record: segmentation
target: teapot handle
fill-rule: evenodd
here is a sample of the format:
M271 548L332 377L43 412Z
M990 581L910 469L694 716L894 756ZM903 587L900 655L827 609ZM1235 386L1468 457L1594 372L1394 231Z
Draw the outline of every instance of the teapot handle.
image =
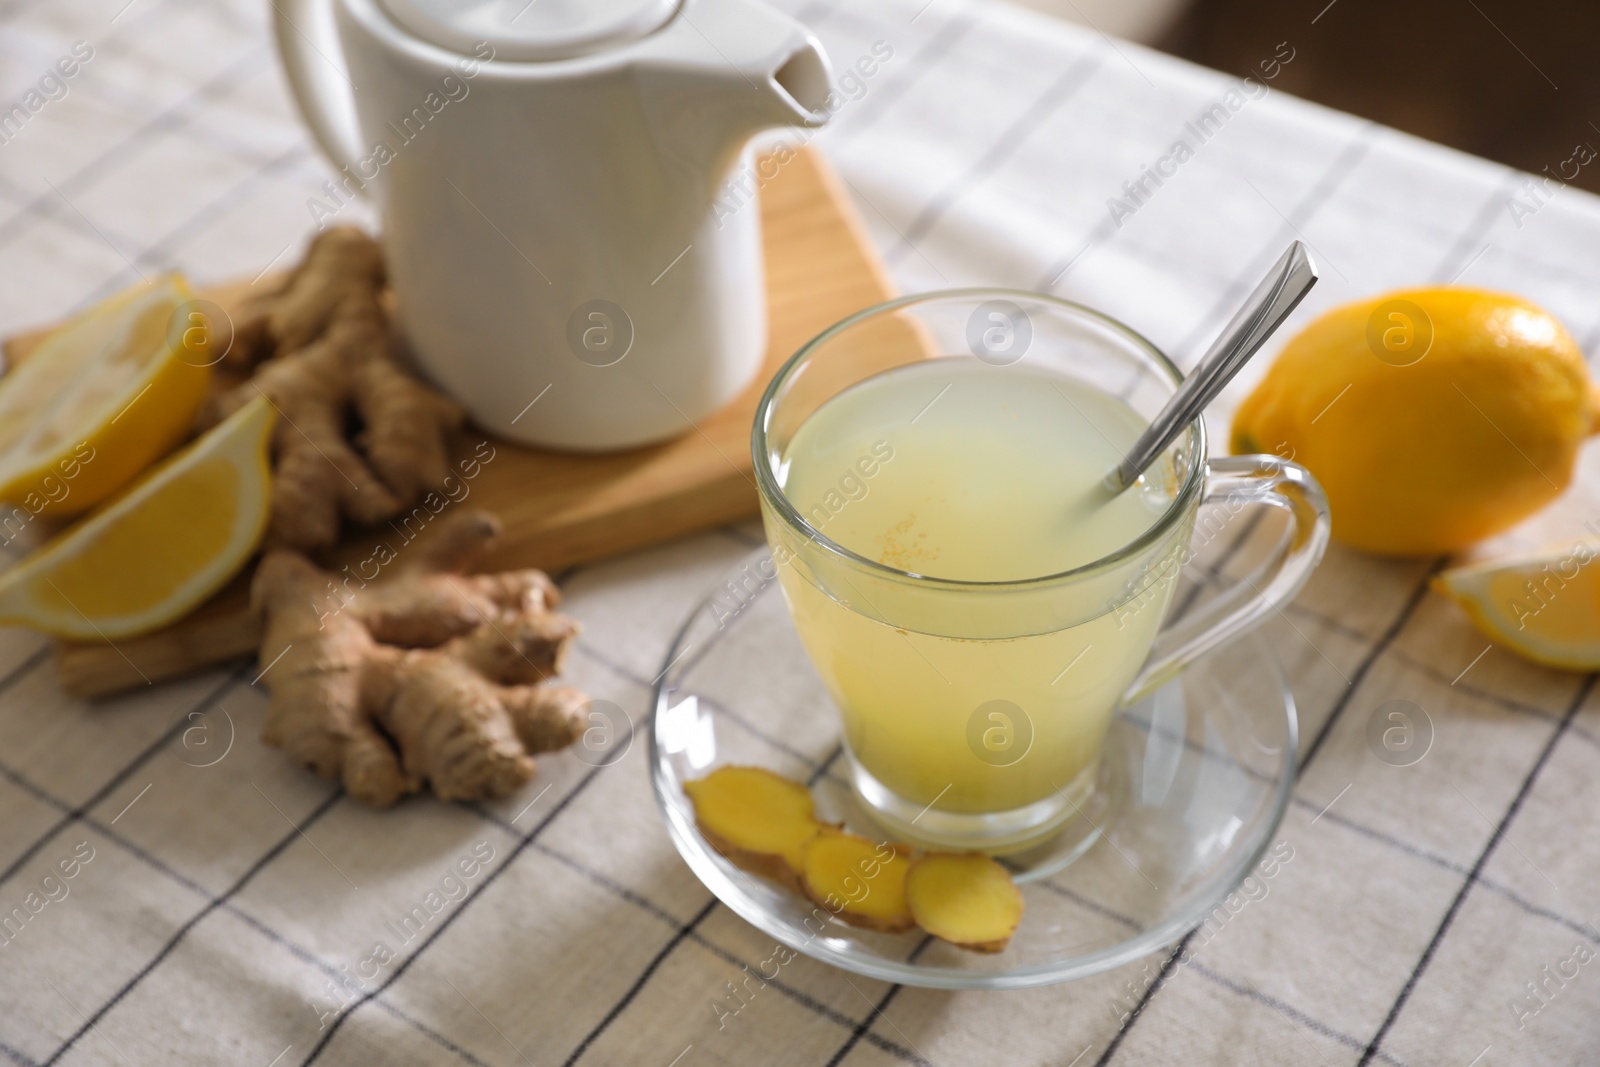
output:
M358 124L353 95L354 88L343 62L343 52L334 20L332 0L274 0L274 33L284 70L299 110L322 150L335 167L349 170L361 156Z

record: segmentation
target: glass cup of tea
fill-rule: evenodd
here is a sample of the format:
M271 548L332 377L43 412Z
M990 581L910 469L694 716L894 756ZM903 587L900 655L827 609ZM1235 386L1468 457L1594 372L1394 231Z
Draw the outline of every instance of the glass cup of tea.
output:
M867 814L893 839L939 848L1014 853L1056 838L1074 820L1086 848L1104 806L1094 787L1101 748L1115 713L1171 681L1194 659L1238 636L1293 598L1323 555L1330 529L1325 497L1309 471L1276 455L1208 458L1204 421L1196 419L1131 488L1114 495L1105 478L1183 380L1172 361L1132 329L1091 309L1049 295L971 288L900 298L853 315L808 342L778 373L759 402L752 443L766 535L797 632L839 711L849 779ZM1283 510L1286 530L1252 573L1175 622L1166 623L1180 569L1252 504Z

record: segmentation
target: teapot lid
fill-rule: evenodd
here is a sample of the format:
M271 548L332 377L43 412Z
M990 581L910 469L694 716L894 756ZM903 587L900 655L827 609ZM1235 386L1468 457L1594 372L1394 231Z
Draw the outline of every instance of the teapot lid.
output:
M403 29L431 43L470 55L482 41L494 48L494 58L515 61L545 61L569 59L596 53L639 39L657 30L675 14L681 0L477 0L465 4L459 0L380 0L384 9Z

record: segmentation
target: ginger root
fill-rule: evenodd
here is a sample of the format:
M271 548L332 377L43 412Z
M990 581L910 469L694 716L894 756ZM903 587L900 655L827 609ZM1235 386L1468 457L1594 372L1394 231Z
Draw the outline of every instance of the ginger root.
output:
M809 841L804 848L802 882L806 896L849 924L894 934L912 929L917 925L907 903L906 880L912 861L912 852L903 846L883 843L835 830L824 830Z
M685 783L685 790L694 805L700 832L717 850L739 866L800 891L803 847L824 828L815 818L813 798L804 785L759 767L722 766L703 778Z
M906 875L904 890L909 910L917 925L936 937L966 949L987 953L1003 951L1019 924L1024 910L1024 899L1007 870L989 856L978 853L950 853L934 852L915 859Z
M204 414L207 422L219 421L259 394L268 396L281 415L273 436L274 490L267 544L311 551L337 542L342 517L364 525L394 518L449 474L448 434L464 422L464 409L402 369L383 308L384 270L380 246L356 227L334 227L320 234L280 288L250 301L237 324L229 360L236 368L256 370L254 376L220 395Z
M262 737L326 779L339 779L352 798L383 807L428 783L442 800L480 800L504 796L530 780L536 768L530 754L562 748L581 737L587 696L572 687L542 684L558 673L578 624L551 611L560 598L552 582L537 569L465 577L462 573L499 533L498 521L483 512L468 512L442 522L432 542L418 542L400 571L342 598L331 575L292 550L274 549L263 558L252 581L252 603L267 624L259 658L271 696Z

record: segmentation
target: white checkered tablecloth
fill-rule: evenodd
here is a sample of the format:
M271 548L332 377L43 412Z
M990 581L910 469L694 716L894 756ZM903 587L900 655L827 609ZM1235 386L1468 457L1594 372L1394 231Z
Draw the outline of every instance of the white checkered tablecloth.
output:
M1335 548L1299 601L1265 631L1291 674L1300 706L1304 769L1280 835L1295 851L1269 888L1180 966L1166 953L1092 980L1029 992L948 994L868 982L799 958L724 1026L712 1005L774 946L711 899L672 850L650 797L641 744L603 771L556 755L522 794L483 809L416 799L389 813L364 810L256 741L265 699L244 666L90 705L61 694L43 641L22 631L0 632L0 914L34 908L0 943L0 1054L19 1064L741 1064L1446 1064L1600 1063L1599 848L1589 831L1600 802L1600 713L1589 678L1537 669L1486 643L1425 581L1441 561L1385 562ZM1291 327L1333 303L1410 283L1460 281L1521 292L1551 308L1592 351L1600 336L1600 201L1566 189L1512 217L1523 175L1148 52L993 3L964 0L785 1L820 34L841 71L878 52L851 77L834 126L817 139L844 175L872 234L903 290L983 283L1044 288L1107 309L1188 362L1293 236L1313 245L1326 275ZM305 204L329 173L292 114L257 0L4 0L0 8L0 108L22 99L79 40L94 52L0 148L0 330L51 320L156 270L179 267L201 281L253 275L311 227ZM758 539L747 525L561 575L569 611L586 625L573 680L639 715L670 631L705 588ZM1426 709L1436 732L1428 758L1406 769L1380 763L1365 744L1366 721L1380 703L1403 696ZM1509 543L1574 535L1600 512L1592 453L1578 487ZM1106 204L1187 135L1194 149L1119 227ZM1316 4L1283 7L1282 56L1316 41ZM231 748L211 767L183 739L196 726ZM1185 131L1219 104L1205 138Z

